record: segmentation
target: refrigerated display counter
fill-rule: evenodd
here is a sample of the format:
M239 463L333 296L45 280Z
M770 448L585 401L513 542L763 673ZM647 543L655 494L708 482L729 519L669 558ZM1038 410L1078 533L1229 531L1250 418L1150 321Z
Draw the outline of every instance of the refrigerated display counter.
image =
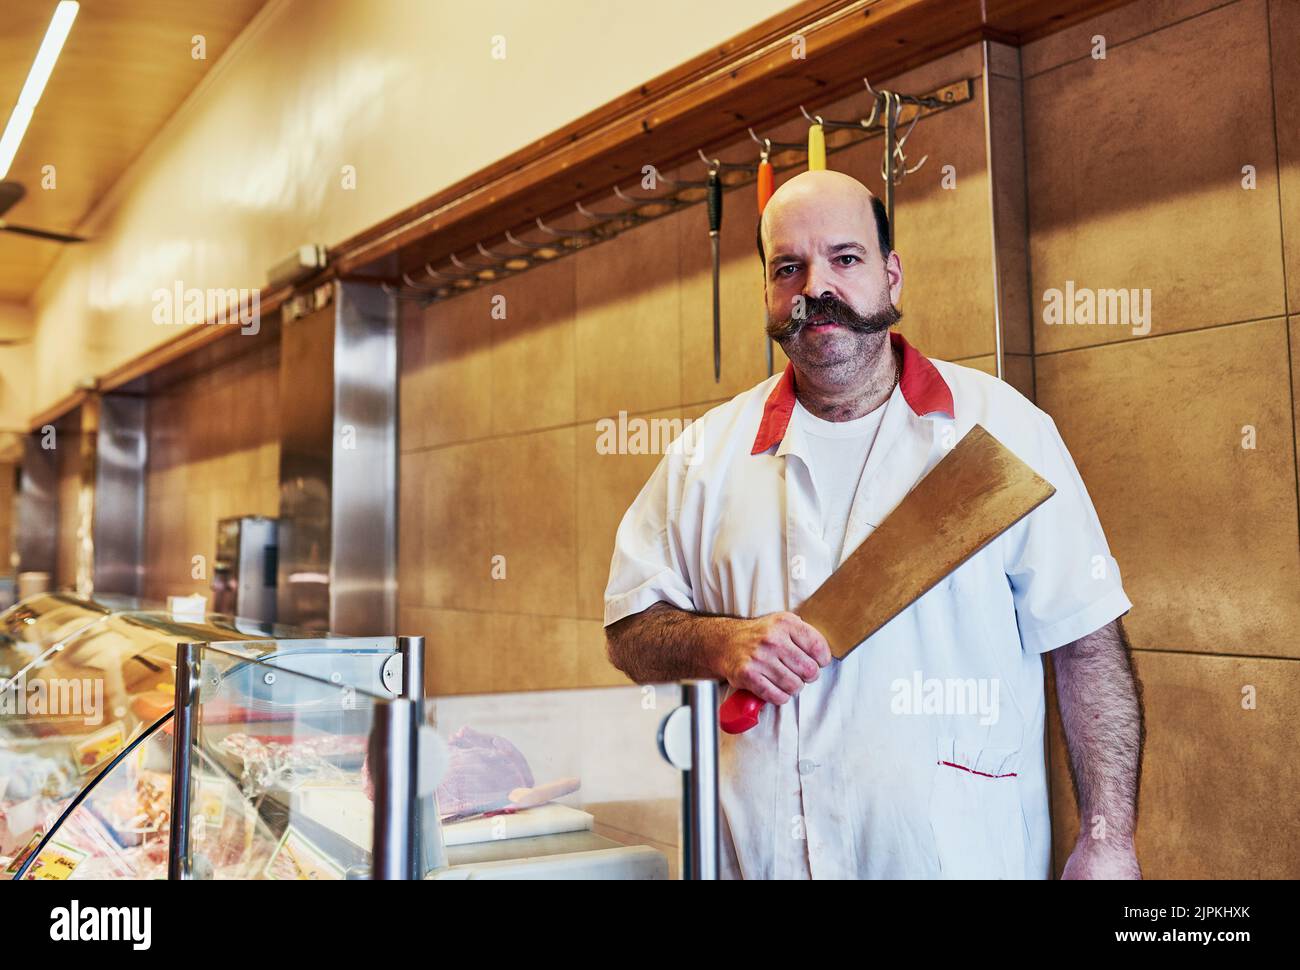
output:
M264 665L286 677L305 667L345 687L357 680L368 684L397 649L393 637L358 642L339 638L298 639L286 628L215 615L185 620L163 611L105 613L23 663L18 674L7 676L0 698L0 869L9 877L34 877L42 871L59 878L88 863L85 873L127 875L127 870L91 862L114 857L111 847L140 849L129 855L143 859L156 855L168 830L166 806L170 788L170 723L175 696L177 644L222 641L264 655ZM107 828L86 826L87 814L73 812L83 804L95 805ZM115 799L110 810L103 798L111 791ZM113 774L113 785L100 786L107 774ZM268 686L249 687L253 697Z
M207 644L193 647L190 693L178 682L176 747L191 754L173 775L186 804L176 803L175 814L194 822L173 841L172 873L182 878L403 879L659 879L716 874L716 687L712 683L423 698L423 640L399 637L400 671L386 679L354 676L349 687L304 666L287 674L270 669L277 656L257 644Z
M165 615L130 613L102 617L28 675L68 683L95 677L103 684L102 724L45 714L7 720L0 731L0 787L0 847L7 876L19 879L116 878L251 879L707 878L716 871L716 693L711 683L424 698L422 638L262 638L225 617L181 624Z

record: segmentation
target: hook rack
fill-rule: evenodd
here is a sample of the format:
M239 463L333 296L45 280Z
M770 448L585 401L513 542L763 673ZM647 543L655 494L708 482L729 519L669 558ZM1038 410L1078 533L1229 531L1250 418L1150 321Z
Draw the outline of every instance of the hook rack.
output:
M670 176L655 169L655 177L671 190L660 195L634 196L615 185L611 194L628 207L615 211L604 211L576 202L574 212L592 224L580 230L548 225L541 216L535 218L533 227L551 238L543 242L521 238L511 230L504 231L504 241L521 252L513 254L494 251L478 241L474 250L487 264L469 264L453 253L444 258L460 273L435 270L431 262L422 267L433 286L412 279L409 272L400 275L401 286L383 282L384 293L427 304L488 282L519 273L615 236L621 232L702 201L709 182ZM854 120L828 119L799 105L800 114L811 124L820 124L827 132L827 152L839 151L876 136L884 136L881 170L887 212L893 233L895 188L903 179L919 170L928 161L928 154L909 166L905 147L922 117L972 100L975 80L968 77L921 96L874 88L865 76L862 82L873 100L868 116ZM805 142L783 142L762 136L749 126L747 135L759 147L759 158L782 170L802 163L808 149ZM758 170L757 163L727 162L697 149L698 160L710 171L718 173L726 189L750 183ZM904 121L904 108L914 108Z

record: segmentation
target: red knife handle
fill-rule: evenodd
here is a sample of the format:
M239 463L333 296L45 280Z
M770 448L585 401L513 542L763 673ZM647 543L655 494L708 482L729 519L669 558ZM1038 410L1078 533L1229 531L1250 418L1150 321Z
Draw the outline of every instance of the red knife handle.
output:
M768 202L774 193L774 171L770 162L765 157L759 164L757 178L757 192L758 212L761 216Z
M739 734L749 730L757 724L761 710L766 703L747 690L741 689L731 693L719 707L719 724L723 731L729 734Z

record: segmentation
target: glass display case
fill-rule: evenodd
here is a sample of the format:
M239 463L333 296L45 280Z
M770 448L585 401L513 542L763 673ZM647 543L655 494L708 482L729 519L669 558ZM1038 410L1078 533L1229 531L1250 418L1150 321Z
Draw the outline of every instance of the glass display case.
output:
M390 686L401 688L401 664L392 662L398 646L393 638L241 641L188 644L180 669L191 672L174 680L176 706L139 735L55 823L20 878L339 879L369 877L373 812L365 758L376 710L398 698Z
M0 721L0 866L15 879L152 878L224 879L482 878L709 878L717 872L716 689L712 683L437 697L424 697L422 638L289 638L226 617L180 622L168 614L131 612L103 615L66 639L21 677L26 695L61 699Z
M44 650L24 649L27 659L5 680L0 705L0 868L7 877L62 878L86 864L86 874L149 875L148 866L132 860L154 858L167 831L171 746L170 723L175 694L177 644L198 642L245 644L265 655L264 665L290 677L299 668L313 669L343 685L384 677L383 664L396 650L394 638L354 641L285 639L288 629L214 615L183 619L166 612L104 612L69 635L66 626L95 611L83 601L40 612L29 628L60 628ZM66 607L67 621L55 624L53 617ZM142 849L125 855L115 849Z
M65 593L42 593L15 604L0 614L0 682L16 677L59 643L114 611L111 607Z
M447 749L447 766L436 792L447 866L428 875L435 879L568 878L663 879L716 877L716 687L711 681L684 685L640 686L429 698L426 717Z

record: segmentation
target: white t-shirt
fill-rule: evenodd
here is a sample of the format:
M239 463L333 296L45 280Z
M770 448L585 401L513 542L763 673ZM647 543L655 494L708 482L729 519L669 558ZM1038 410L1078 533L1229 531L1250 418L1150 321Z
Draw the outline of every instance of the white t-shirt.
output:
M882 423L888 399L863 417L840 422L828 421L815 416L796 401L794 415L808 437L813 479L822 508L822 534L834 560L838 561L841 554L853 501L868 457Z

